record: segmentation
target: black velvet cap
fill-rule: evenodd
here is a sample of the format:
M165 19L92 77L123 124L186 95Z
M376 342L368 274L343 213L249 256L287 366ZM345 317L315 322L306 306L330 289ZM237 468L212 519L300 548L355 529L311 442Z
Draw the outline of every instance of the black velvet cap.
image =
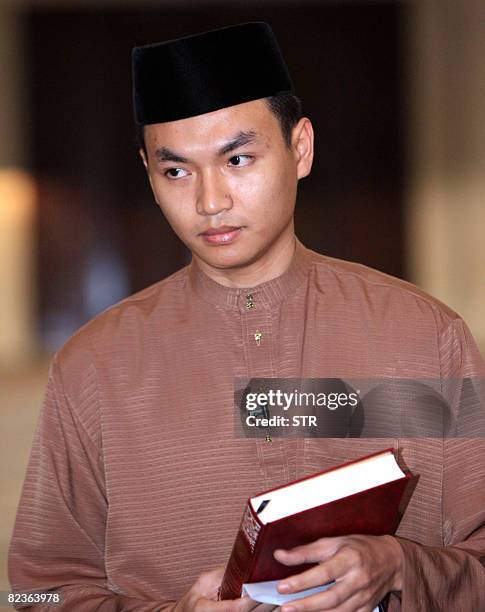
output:
M274 34L269 25L263 22L253 22L240 24L181 38L134 48L132 52L133 84L133 95L135 122L140 126L177 120L202 114L245 102L274 95L280 92L294 92L293 85Z

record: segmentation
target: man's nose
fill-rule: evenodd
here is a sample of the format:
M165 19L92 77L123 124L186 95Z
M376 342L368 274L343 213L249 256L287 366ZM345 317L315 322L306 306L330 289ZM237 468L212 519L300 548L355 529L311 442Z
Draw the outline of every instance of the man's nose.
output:
M229 192L228 186L223 176L218 173L217 169L211 168L201 173L197 190L197 203L196 201L197 212L202 215L216 215L224 210L228 210L232 208L232 198Z

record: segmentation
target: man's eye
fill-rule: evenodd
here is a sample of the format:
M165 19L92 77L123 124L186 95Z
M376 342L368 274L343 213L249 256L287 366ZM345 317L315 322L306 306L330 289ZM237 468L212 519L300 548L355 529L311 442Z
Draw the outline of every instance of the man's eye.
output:
M249 164L253 160L254 156L248 155L237 155L230 158L229 161L231 165L240 167L241 166L245 166Z
M184 177L188 174L186 170L179 168L171 168L167 170L166 169L165 174L166 176L171 179L176 179Z

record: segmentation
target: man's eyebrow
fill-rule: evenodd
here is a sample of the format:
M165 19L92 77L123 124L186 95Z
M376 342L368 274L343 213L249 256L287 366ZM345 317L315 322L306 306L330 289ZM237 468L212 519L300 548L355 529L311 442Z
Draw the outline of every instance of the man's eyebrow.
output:
M258 134L251 130L249 131L241 131L234 137L228 142L219 149L218 154L221 156L226 154L244 145L259 141L258 140Z
M180 163L189 163L190 161L189 159L179 155L168 148L164 146L163 147L157 148L155 152L155 156L159 162L170 161Z
M217 153L218 157L224 155L242 146L258 141L258 134L251 130L249 131L240 131L230 140L219 149ZM176 153L167 147L163 146L155 150L155 156L158 162L164 162L169 161L179 163L191 163L191 160Z

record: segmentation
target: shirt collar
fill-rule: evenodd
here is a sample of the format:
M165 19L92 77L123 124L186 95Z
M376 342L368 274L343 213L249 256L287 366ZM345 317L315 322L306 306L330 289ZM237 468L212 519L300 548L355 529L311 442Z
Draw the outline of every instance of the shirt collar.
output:
M189 283L194 292L207 302L220 307L243 311L251 309L248 305L252 302L254 309L259 305L266 307L275 305L291 296L298 286L308 275L312 262L312 251L308 249L296 238L294 255L289 266L283 274L273 279L252 287L242 288L227 287L213 280L202 271L193 258L188 270Z

